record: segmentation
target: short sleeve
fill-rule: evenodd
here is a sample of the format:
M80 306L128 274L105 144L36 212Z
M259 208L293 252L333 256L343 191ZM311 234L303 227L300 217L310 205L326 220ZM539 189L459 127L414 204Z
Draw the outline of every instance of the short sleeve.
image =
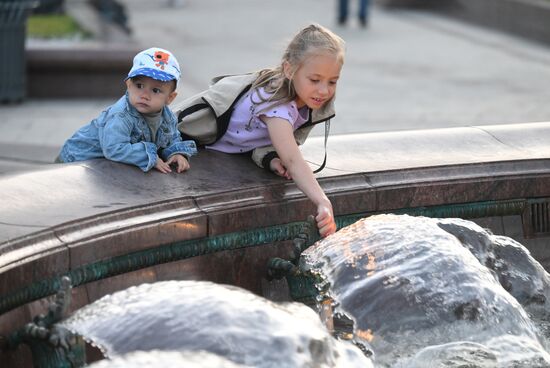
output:
M298 118L298 111L294 102L289 102L287 103L271 107L266 110L260 107L258 117L263 116L271 118L275 117L287 120L293 127Z

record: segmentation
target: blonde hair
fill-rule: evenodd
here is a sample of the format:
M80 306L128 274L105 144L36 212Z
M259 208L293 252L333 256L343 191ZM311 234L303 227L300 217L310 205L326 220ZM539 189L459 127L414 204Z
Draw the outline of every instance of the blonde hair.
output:
M292 76L306 60L310 57L321 54L328 53L336 56L343 65L344 57L345 41L328 29L318 24L310 24L298 32L289 43L283 55L280 65L276 67L260 70L258 77L252 85L252 89L257 89L263 87L270 96L266 97L258 93L261 102L271 101L275 102L271 106L295 100L297 96L291 79L287 78L284 73L283 66L285 62L289 64L291 69Z

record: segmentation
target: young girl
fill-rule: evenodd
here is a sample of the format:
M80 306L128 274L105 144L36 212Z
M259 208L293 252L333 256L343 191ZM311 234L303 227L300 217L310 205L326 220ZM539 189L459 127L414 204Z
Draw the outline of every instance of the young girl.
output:
M336 227L331 203L316 180L310 167L303 157L297 143L305 138L314 124L329 120L333 115L333 102L337 83L344 60L344 43L342 39L321 25L311 24L297 33L291 41L284 54L280 65L274 68L262 70L256 74L250 90L238 100L231 115L227 129L221 138L205 148L230 153L253 151L253 159L261 166L283 177L294 180L296 184L317 207L316 222L322 237L335 233Z

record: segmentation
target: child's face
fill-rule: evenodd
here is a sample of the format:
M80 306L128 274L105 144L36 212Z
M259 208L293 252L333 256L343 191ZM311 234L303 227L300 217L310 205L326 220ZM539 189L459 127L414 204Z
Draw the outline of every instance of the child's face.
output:
M290 63L283 64L286 77L292 79L294 87L298 97L296 102L299 109L306 105L312 109L318 109L334 96L342 65L341 60L335 55L327 54L320 54L307 58L305 61L292 76L291 72Z
M173 89L173 82L163 82L144 76L139 76L126 80L127 89L128 89L129 100L132 106L141 113L145 114L158 113L165 105L169 105L173 101L177 94Z

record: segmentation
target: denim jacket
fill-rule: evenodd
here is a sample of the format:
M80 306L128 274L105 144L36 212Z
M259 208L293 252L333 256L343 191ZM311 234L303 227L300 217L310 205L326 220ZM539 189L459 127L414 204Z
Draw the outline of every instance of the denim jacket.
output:
M175 116L168 107L163 108L161 120L156 137L152 137L148 124L138 111L130 104L127 94L104 111L95 119L81 128L63 144L59 157L62 162L72 162L104 157L110 160L131 164L137 166L145 172L154 167L159 156L165 161L173 154L182 154L188 158L197 153L195 142L190 140L182 141L181 137L176 125L177 121Z

